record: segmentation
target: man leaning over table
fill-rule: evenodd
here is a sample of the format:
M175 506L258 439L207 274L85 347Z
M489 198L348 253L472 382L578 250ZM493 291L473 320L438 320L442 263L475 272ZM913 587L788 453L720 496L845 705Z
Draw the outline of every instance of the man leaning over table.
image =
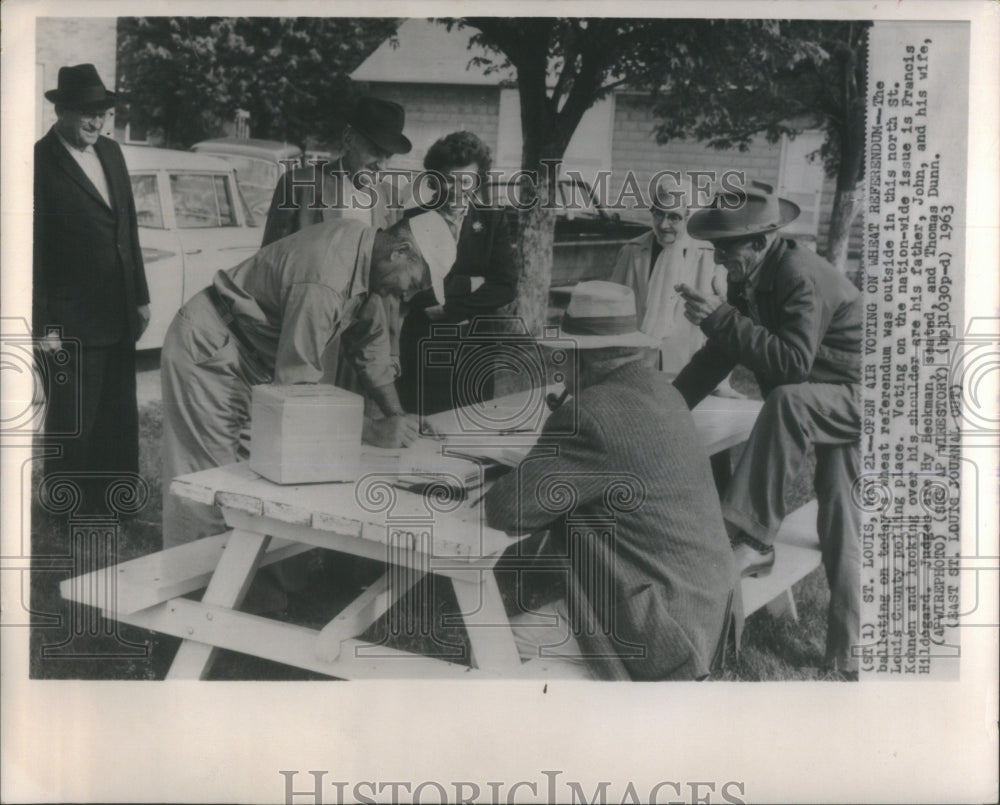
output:
M498 480L483 499L488 525L512 533L552 528L556 554L585 557L583 562L570 562L584 602L572 602L570 615L559 601L553 612L569 619L584 654L596 672L601 653L615 653L631 678L639 680L696 679L708 675L728 622L728 606L737 578L707 455L698 438L692 416L669 379L655 368L655 341L638 330L633 292L620 284L598 281L575 285L561 326L559 347L571 339L576 346L566 363L569 388L577 388L577 401L560 406L549 418L536 445L516 470ZM567 629L546 629L536 636L537 627L516 624L515 632L522 651L533 643L564 643ZM571 535L567 527L570 519L605 518L614 516L612 537L604 538L594 526ZM580 603L584 603L608 629L588 629ZM627 485L635 496L613 493ZM554 631L563 636L544 639Z
M454 260L455 244L449 228L438 214L429 212L381 231L354 220L336 220L310 227L270 245L234 268L218 271L212 284L189 300L177 313L165 337L160 363L164 413L162 463L164 548L224 531L222 516L214 507L181 500L169 494L170 481L176 476L236 461L240 434L250 419L251 385L274 382L278 384L315 383L321 379L324 347L342 333L350 360L385 418L365 418L363 441L380 447L408 446L419 434L418 418L405 414L394 387L395 368L390 359L385 317L357 317L371 295L408 298L430 285L430 270L446 271Z
M405 109L397 103L370 96L361 96L354 105L341 138L341 156L332 163L318 162L297 167L284 173L275 188L267 215L261 246L266 246L308 227L332 220L356 219L368 226L386 229L402 217L402 205L392 208L389 203L394 201L388 183L377 181L379 172L385 169L394 155L409 153L413 146L403 132L405 125ZM324 359L324 374L328 381L358 393L364 392L364 380L353 371L352 363L342 350L339 339L335 339L328 345ZM400 317L399 304L395 297L373 295L356 314L358 319L387 320L389 328L390 347L394 360L398 361ZM363 185L362 174L369 183Z
M787 512L787 492L806 469L807 448L813 444L816 456L815 488L819 506L817 526L824 565L831 593L825 662L829 667L856 675L858 662L851 653L858 640L860 624L860 556L858 510L852 501L852 486L859 474L861 326L861 295L842 273L816 254L779 235L781 229L797 217L799 209L761 182L748 182L739 193L716 197L711 207L694 213L687 226L692 237L713 243L716 262L726 267L728 278L727 299L678 286L685 299L685 314L709 339L674 381L690 407L695 405L738 363L754 372L765 402L723 498L723 515L735 530L733 547L742 576L768 573L775 562L773 540Z

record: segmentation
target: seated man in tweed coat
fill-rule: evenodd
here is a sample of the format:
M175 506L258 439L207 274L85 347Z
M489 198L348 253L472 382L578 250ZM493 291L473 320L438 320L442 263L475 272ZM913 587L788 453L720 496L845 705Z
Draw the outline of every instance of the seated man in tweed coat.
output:
M851 651L860 641L860 527L851 489L860 472L860 380L862 304L860 293L841 271L793 240L780 237L780 230L798 216L798 206L777 196L769 185L750 181L736 197L737 205L721 197L689 219L688 230L692 237L712 242L716 262L727 268L727 299L680 285L677 290L685 297L685 315L707 335L707 343L674 380L688 404L694 406L739 363L753 371L764 397L764 405L722 500L725 519L735 528L735 560L742 575L767 574L776 560L772 542L787 513L788 488L806 471L809 445L815 447L816 467L814 483L819 506L817 529L831 596L828 617L826 664L849 675L857 674L858 660Z
M500 479L484 498L488 525L513 533L552 528L557 554L570 556L569 607L572 630L591 666L612 654L635 680L698 679L708 674L728 620L728 603L736 582L735 567L707 457L685 403L665 375L655 369L655 343L637 328L633 291L619 284L597 281L577 284L563 319L560 336L576 343L567 361L567 388L576 389L576 399L564 403L548 418L539 441L516 471Z

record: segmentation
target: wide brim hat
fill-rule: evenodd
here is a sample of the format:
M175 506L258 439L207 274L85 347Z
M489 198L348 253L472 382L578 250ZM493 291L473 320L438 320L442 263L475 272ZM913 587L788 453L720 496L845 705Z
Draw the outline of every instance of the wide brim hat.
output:
M572 290L569 303L560 324L559 337L561 342L552 345L565 347L565 340L570 340L577 349L591 349L609 347L632 347L641 348L658 346L654 339L639 330L634 293L628 286L605 281L588 281L577 284ZM549 343L543 339L542 344Z
M412 143L402 133L405 123L405 110L400 104L369 96L363 96L359 100L348 122L354 128L384 151L393 154L408 154L412 149Z
M90 63L64 67L59 69L56 89L46 91L44 95L47 100L70 109L88 109L95 108L106 109L115 105L116 94L107 90L100 78L94 65Z
M691 237L701 240L722 240L752 236L778 230L788 225L800 215L800 208L791 201L777 196L772 186L762 182L750 181L740 188L720 191L713 198L711 205L692 214L687 223L687 231Z
M436 211L425 211L407 219L415 241L429 267L433 291L437 299L437 303L443 305L445 301L444 279L454 265L457 253L457 245L453 232L443 217Z

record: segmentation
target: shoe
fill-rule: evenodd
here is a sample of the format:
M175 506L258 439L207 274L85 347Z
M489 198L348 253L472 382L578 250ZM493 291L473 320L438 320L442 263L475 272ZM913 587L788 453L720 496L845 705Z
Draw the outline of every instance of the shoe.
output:
M775 561L775 551L773 546L768 546L758 542L755 546L749 545L745 538L733 546L733 550L738 572L741 578L748 577L758 578L768 575L773 568ZM757 546L764 549L759 551Z

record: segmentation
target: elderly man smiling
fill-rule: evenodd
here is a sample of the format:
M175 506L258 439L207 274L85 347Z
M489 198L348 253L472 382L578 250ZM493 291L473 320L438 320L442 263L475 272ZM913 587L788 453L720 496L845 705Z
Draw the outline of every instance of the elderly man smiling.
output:
M687 227L693 237L712 242L716 262L726 267L728 280L727 299L678 285L685 300L685 315L706 334L708 341L674 381L690 406L696 405L738 362L753 371L764 395L764 405L723 500L723 516L738 532L734 537L737 565L743 575L767 574L774 564L773 540L787 512L787 491L806 469L807 449L813 444L816 455L815 488L819 504L818 532L831 595L828 617L826 664L855 675L859 662L852 654L860 628L860 555L857 512L851 498L852 485L859 473L861 326L861 294L840 271L815 254L780 236L778 231L797 217L799 210L793 203L777 197L770 185L750 181L740 193L716 197L711 208L695 212Z

